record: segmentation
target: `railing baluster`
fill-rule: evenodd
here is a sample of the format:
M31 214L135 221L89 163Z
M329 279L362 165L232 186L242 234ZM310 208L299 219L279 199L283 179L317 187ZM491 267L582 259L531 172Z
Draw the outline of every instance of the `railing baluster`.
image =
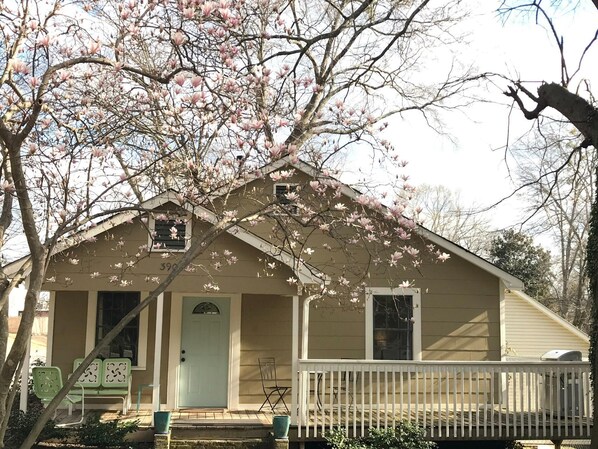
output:
M426 429L426 433L432 438L537 438L541 439L562 438L589 438L592 424L591 389L588 363L564 362L431 362L382 361L300 360L298 364L298 384L296 425L298 437L318 437L340 425L355 435L363 435L368 427L395 427L400 419L410 420Z

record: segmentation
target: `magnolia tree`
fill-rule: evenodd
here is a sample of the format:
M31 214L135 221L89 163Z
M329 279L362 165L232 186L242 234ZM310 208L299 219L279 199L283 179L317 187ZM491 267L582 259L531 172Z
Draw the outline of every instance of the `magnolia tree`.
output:
M351 198L342 195L343 186L333 179L347 151L357 151L395 169L403 164L391 145L377 136L387 116L416 110L432 120L439 109L457 106L456 96L470 79L451 66L440 80L423 74L429 51L440 45L448 49L454 35L448 31L458 16L458 0L432 8L427 0L399 2L390 0L334 1L265 0L229 1L74 1L67 4L51 0L43 2L4 2L0 7L0 149L2 153L2 210L0 216L0 241L6 258L15 241L29 254L17 262L1 266L1 308L5 310L11 289L26 278L28 288L22 320L14 343L0 370L0 421L4 435L15 390L14 386L31 333L36 302L45 281L69 283L69 279L48 279L45 272L51 258L67 246L85 244L80 237L108 216L120 212L148 216L138 204L165 189L175 189L178 204L207 207L213 215L206 231L194 237L171 271L153 279L153 291L98 344L44 412L22 447L31 447L44 424L89 363L124 326L161 294L182 270L193 269L194 262L224 232L236 226L252 227L267 221L277 250L290 252L298 265L313 251L303 237L314 230L329 234L350 260L352 247L369 253L368 263L376 268L418 265L422 247L410 242L415 224L401 215L412 191L405 178L390 176L391 182ZM228 195L249 179L267 176L278 182L294 176L288 167L268 174L259 168L283 158L308 161L322 176L284 197L255 197L245 191L243 211L231 208ZM320 294L358 299L362 282L359 273L340 272ZM138 261L151 255L153 247L146 246L133 256L126 254L120 274L90 273L126 287ZM226 253L209 268L217 271L219 263L234 263L235 255ZM448 256L432 249L433 256L444 261ZM8 337L5 330L0 337L2 350ZM375 195L386 194L385 207Z

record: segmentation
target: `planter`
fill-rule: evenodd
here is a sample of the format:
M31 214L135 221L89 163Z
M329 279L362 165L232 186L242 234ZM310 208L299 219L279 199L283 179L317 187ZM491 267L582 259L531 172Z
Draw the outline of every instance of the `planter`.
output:
M277 415L273 417L273 430L274 438L279 439L288 439L288 433L290 425L290 416L286 415Z
M160 434L165 434L169 433L171 415L171 411L154 411L154 425L155 433Z

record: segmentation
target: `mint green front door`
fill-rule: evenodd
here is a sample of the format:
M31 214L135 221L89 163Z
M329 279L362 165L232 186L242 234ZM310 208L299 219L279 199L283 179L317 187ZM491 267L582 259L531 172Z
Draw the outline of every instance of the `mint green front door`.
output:
M227 407L229 351L229 328L230 298L196 297L183 297L183 306L179 385L179 407Z

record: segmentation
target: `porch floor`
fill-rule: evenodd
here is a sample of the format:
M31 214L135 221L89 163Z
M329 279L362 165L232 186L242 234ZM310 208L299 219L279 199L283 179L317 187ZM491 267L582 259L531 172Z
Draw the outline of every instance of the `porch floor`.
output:
M216 408L192 408L176 410L171 412L171 426L176 427L199 426L210 424L211 425L242 425L271 426L273 413L261 412L254 410L231 411L226 409ZM119 411L109 410L85 410L85 416L100 413L102 422L116 419L124 421L133 421L138 420L141 428L151 428L152 412L148 410L140 410L138 413L134 410L129 410L128 414L124 415ZM77 422L81 419L81 414L80 410L74 410L72 416L68 416L67 409L60 409L57 414L56 421L63 425Z
M433 419L429 412L411 410L410 413L394 414L394 420L408 419L420 425L426 424L428 437L438 440L451 439L546 439L551 436L567 439L584 439L589 437L591 430L591 421L589 417L577 418L575 425L569 421L545 415L526 417L504 412L482 413L464 413L467 419L461 420L460 412L452 412L439 421L437 414ZM214 409L197 408L172 411L171 422L172 429L197 429L209 427L213 429L234 428L247 432L251 429L262 432L271 428L273 413L253 410L232 411L225 409ZM297 428L292 429L291 436L301 439L320 439L322 432L329 429L333 422L341 423L351 432L361 433L360 429L379 426L392 425L393 414L371 413L352 415L332 413L332 422L330 413L320 411L316 416L312 413L299 434ZM88 410L85 414L101 413L101 420L139 421L140 430L151 429L152 413L148 410L142 410L138 413L134 410L123 416L119 411ZM72 416L68 416L66 410L59 410L56 420L61 424L74 423L80 419L80 410L74 411ZM487 423L486 428L480 428L479 424L485 419ZM455 425L459 421L464 424Z

